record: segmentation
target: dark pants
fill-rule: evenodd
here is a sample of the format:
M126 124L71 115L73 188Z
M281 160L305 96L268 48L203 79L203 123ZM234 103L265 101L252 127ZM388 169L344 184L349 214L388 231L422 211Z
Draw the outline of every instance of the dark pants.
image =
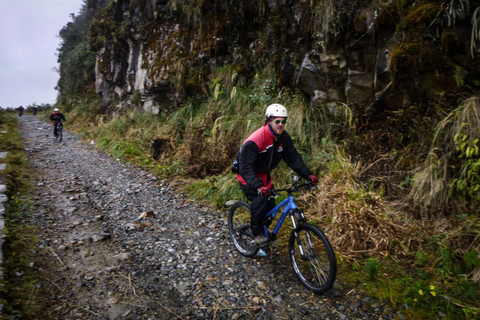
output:
M266 196L259 194L257 190L252 188L247 185L240 184L241 189L246 197L251 203L251 228L254 236L265 234L265 217L268 212L275 207L275 198L273 197Z
M55 124L54 127L54 136L57 136L57 128L58 124ZM60 127L62 127L62 124L60 124Z

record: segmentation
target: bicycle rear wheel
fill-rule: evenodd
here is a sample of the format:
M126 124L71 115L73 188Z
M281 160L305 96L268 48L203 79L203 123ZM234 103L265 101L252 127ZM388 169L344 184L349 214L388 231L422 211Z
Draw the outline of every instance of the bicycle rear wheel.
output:
M243 256L250 257L254 256L258 252L259 248L254 241L254 237L250 227L251 212L250 205L245 202L241 201L237 201L230 209L228 219L228 223L229 233L232 241L235 247Z
M296 229L292 231L289 241L289 253L294 271L298 279L306 288L315 293L320 294L325 292L331 288L336 278L337 268L335 256L333 249L323 232L314 226L309 224L304 223L299 225Z

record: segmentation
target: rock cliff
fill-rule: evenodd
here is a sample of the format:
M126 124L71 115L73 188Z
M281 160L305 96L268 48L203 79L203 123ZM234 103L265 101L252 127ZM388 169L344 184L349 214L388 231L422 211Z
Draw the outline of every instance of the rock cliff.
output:
M446 93L461 90L467 85L472 86L479 75L478 52L475 48L476 16L480 15L477 1L367 1L245 0L237 1L199 0L195 1L179 0L115 0L96 10L96 16L90 28L90 45L97 54L95 90L108 102L113 99L128 103L135 99L146 109L156 114L162 109L178 106L193 96L206 94L209 89L205 80L215 67L231 65L239 76L250 80L259 69L273 64L278 87L296 87L305 93L314 105L334 101L366 105L373 114L386 109L396 110L415 101L437 99Z

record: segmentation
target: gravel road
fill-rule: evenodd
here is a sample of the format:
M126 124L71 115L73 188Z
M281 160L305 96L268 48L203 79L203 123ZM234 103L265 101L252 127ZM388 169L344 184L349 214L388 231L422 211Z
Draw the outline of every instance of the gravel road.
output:
M123 163L96 149L94 145L83 141L75 134L65 131L63 142L59 143L53 139L53 127L29 114L19 118L26 150L34 173L33 193L34 213L32 220L38 227L40 241L33 265L37 270L41 280L40 287L46 294L43 313L38 315L38 319L403 319L403 316L384 302L362 295L338 281L330 291L323 295L314 295L299 285L292 271L286 251L273 247L268 257L251 259L240 256L229 241L227 227L227 210L217 211L192 201L174 187L171 181L158 179L150 173L130 164Z

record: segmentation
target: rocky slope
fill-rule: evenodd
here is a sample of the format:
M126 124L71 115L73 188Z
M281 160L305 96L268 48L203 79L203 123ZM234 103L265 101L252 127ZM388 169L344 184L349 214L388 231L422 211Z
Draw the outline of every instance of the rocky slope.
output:
M38 315L37 319L359 319L404 319L386 303L360 294L339 282L325 295L316 296L306 291L296 280L287 259L287 253L275 245L267 258L248 259L237 254L229 240L226 224L226 212L213 210L189 199L175 188L172 182L159 180L151 174L129 164L122 163L95 149L93 145L83 142L75 135L66 130L62 144L53 139L50 125L28 115L20 119L26 150L35 173L33 193L34 213L31 222L37 225L40 242L31 266L37 270L41 280L39 287L45 296L43 313Z

